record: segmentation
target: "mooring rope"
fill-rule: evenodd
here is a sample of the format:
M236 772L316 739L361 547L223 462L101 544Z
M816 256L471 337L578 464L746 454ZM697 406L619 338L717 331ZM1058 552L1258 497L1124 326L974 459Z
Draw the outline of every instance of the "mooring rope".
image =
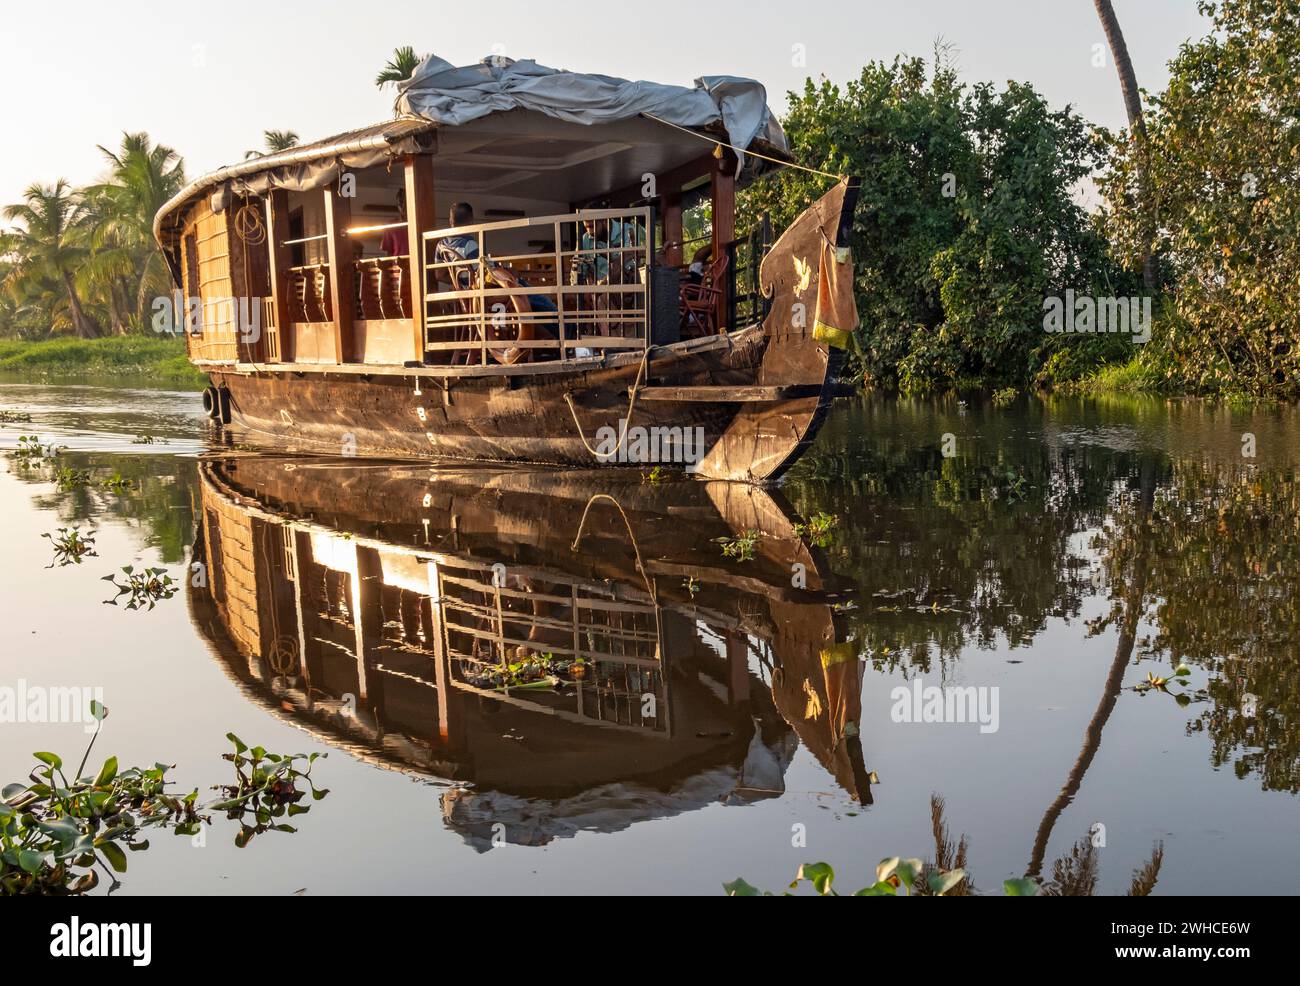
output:
M582 426L578 418L571 393L565 392L564 398L570 410L581 441L589 452L600 461L605 461L617 453L622 444L622 438L628 431L647 364L650 350L648 345L643 353L642 359L631 392L628 411L622 423L622 427L619 433L619 440L614 449L607 453L602 453L593 448L587 440Z
M835 174L766 155L751 149L744 149L719 138L706 135L663 119L643 111L640 115L720 147L724 146L730 148L739 155L749 155L783 166L793 168L817 175L835 179L839 181L845 180L847 176Z

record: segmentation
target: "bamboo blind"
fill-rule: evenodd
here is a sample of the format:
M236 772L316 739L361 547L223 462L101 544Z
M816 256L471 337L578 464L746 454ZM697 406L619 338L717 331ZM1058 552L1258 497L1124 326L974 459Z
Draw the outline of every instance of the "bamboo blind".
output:
M226 213L212 211L208 202L202 199L196 208L187 237L194 245L196 259L193 274L198 284L186 284L186 299L199 299L203 305L198 334L188 336L189 353L192 357L217 360L232 360L238 357L238 302L235 296ZM192 271L186 270L187 282Z

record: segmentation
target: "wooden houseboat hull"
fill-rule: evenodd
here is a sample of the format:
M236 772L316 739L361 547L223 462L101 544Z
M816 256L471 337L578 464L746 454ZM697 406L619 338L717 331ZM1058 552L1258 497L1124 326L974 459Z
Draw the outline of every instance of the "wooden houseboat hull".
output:
M680 468L712 477L754 481L773 481L810 444L834 396L838 352L825 359L822 382L762 388L753 384L766 342L761 325L715 339L706 347L683 344L652 352L643 369L641 356L622 356L561 372L528 375L428 376L414 369L403 372L355 372L352 368L322 367L301 374L240 369L211 371L213 386L225 392L230 424L249 442L320 454L389 456L567 465L580 467L629 466ZM730 390L743 399L724 401L709 395ZM634 406L630 398L639 381L644 385ZM666 399L675 392L687 399Z

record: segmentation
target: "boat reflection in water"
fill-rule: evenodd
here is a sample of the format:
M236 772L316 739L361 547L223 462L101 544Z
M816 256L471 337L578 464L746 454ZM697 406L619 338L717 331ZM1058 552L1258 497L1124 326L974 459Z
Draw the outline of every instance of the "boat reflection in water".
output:
M195 559L208 565L206 585L190 590L195 621L246 695L322 740L369 762L451 780L441 799L446 822L480 850L497 841L536 845L583 830L609 831L716 803L743 804L780 795L793 752L802 741L854 799L872 799L858 734L863 665L836 630L836 591L819 550L800 537L790 512L775 495L750 486L676 479L659 485L621 474L480 468L445 469L360 461L231 454L202 460Z

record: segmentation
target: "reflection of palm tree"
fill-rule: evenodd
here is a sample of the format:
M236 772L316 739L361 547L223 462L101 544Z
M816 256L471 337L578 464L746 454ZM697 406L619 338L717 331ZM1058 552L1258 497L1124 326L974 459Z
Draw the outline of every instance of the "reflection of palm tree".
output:
M1125 670L1132 655L1149 568L1146 559L1148 540L1140 535L1123 607L1123 622L1120 628L1114 658L1104 685L1101 699L1085 731L1084 743L1063 787L1044 815L1037 832L1026 876L1036 877L1040 873L1048 841L1055 824L1063 810L1073 800L1100 745L1102 731L1116 703L1121 690ZM1155 485L1154 463L1148 458L1143 458L1140 465L1141 495L1137 529L1143 533L1153 506Z
M407 80L411 77L415 69L424 58L416 54L412 46L402 46L394 50L393 56L375 78L375 85L380 88Z
M1146 135L1139 89L1132 64L1122 32L1110 0L1093 0L1115 62L1130 130L1136 140L1144 143ZM1148 251L1144 250L1142 261L1145 287L1149 290L1155 289L1155 278L1154 265ZM1149 208L1149 196L1144 186L1142 208Z
M20 227L6 234L6 244L20 258L6 279L6 287L18 294L25 284L51 277L59 282L66 297L74 331L80 338L96 338L104 333L99 324L84 308L74 273L88 254L78 235L78 226L84 215L83 201L63 178L52 185L33 184L25 190L23 202L5 206L3 213L6 219L22 223Z

